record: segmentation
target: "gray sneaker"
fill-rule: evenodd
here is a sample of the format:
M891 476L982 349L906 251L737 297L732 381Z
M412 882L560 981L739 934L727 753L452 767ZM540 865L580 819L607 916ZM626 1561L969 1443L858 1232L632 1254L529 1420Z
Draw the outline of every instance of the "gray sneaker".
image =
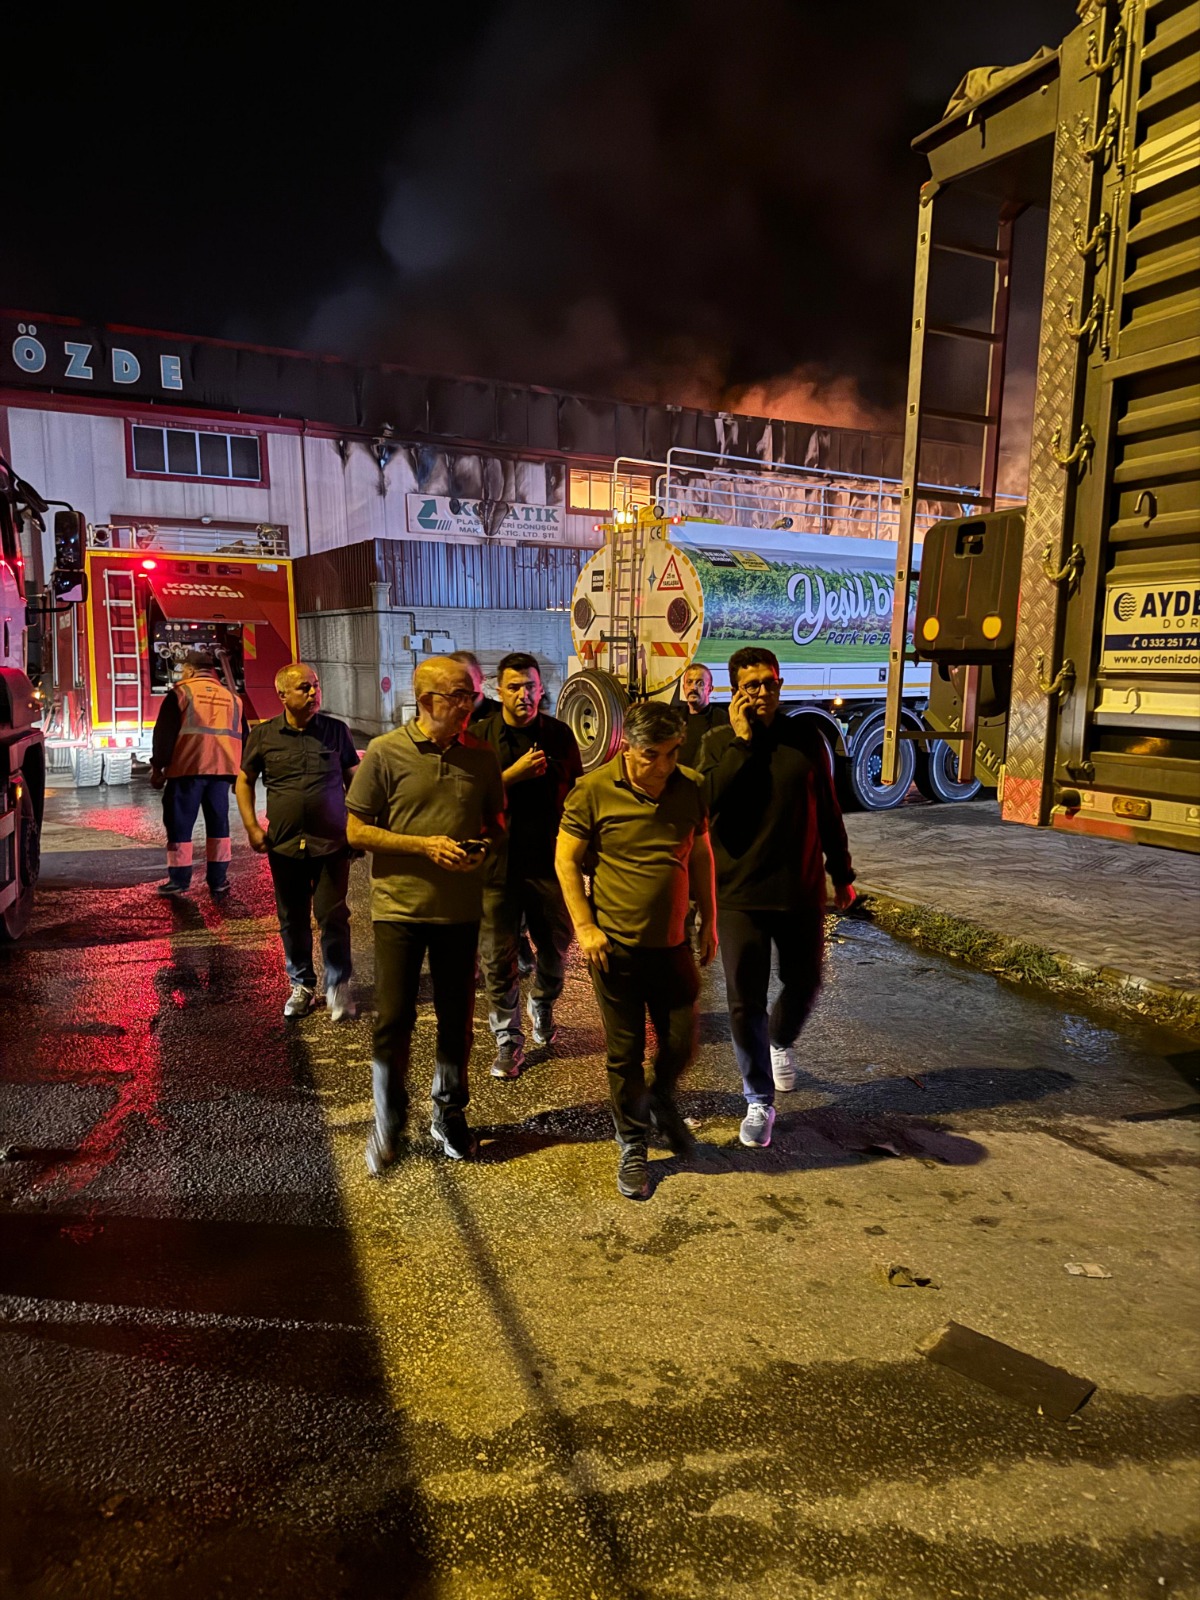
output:
M776 1113L774 1107L758 1104L751 1104L740 1126L739 1138L742 1145L753 1148L765 1148L770 1146Z
M329 1018L334 1023L355 1019L357 1015L357 1005L353 998L350 981L346 981L335 985L328 992Z
M491 1077L510 1080L520 1078L525 1058L522 1046L512 1041L505 1041L498 1044L496 1057L490 1069Z
M797 1070L793 1047L770 1045L770 1056L772 1075L776 1090L782 1092L791 1092L796 1088Z
M317 1002L315 989L299 982L294 982L283 1010L284 1017L295 1018L304 1016L313 1010Z
M622 1196L631 1199L646 1199L650 1191L646 1145L642 1143L630 1143L621 1147L617 1176L617 1187Z
M368 1170L373 1176L381 1177L389 1166L396 1160L398 1138L397 1134L387 1134L376 1124L373 1128L368 1140L365 1152L365 1159Z
M527 1011L530 1022L532 1043L539 1048L550 1047L558 1037L558 1029L554 1022L551 1004L544 1002L540 1002L530 998L527 1004Z

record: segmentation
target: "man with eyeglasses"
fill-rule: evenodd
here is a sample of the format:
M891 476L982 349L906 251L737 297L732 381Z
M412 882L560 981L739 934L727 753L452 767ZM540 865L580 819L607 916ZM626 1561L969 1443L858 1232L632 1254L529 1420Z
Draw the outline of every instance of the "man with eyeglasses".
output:
M819 989L824 948L825 870L827 863L838 909L846 911L855 899L853 866L823 747L798 721L780 713L781 676L777 657L764 647L744 647L730 656L730 727L712 730L701 749L700 770L710 814L717 883L718 928L735 1050L748 1107L738 1135L743 1146L769 1147L775 1119L775 1092L794 1090L797 1074L793 1047ZM768 1015L767 1002L773 949L782 988Z
M401 727L371 742L347 797L349 844L371 853L371 907L374 932L376 1017L373 1054L374 1126L365 1152L368 1169L379 1177L396 1158L407 1120L409 1064L422 962L428 954L436 1025L436 1049L430 1134L451 1159L470 1159L477 1147L464 1116L469 1099L468 1062L473 1039L476 955L482 907L483 863L504 830L504 789L499 765L493 752L465 731L477 693L466 665L446 656L434 656L418 664L412 680L418 714Z
M248 737L235 788L237 806L252 850L266 855L273 882L282 943L291 990L283 1009L286 1018L305 1017L318 1003L311 922L314 914L319 928L330 1019L335 1022L352 1020L357 1013L351 990L352 964L348 887L351 856L346 836L346 791L358 769L358 755L346 724L320 712L320 683L314 668L298 661L279 670L274 681L283 713L256 726ZM255 786L260 776L266 788L267 828L261 826L255 808Z

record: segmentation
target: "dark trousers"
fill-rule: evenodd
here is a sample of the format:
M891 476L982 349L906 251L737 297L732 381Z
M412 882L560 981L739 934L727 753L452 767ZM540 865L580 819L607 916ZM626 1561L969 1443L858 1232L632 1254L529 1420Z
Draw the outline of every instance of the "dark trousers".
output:
M227 880L231 849L228 810L233 778L208 775L168 778L163 791L163 816L167 839L168 879L185 890L190 886L193 862L192 835L198 815L203 811L206 834L206 881L210 888L223 888Z
M293 982L316 987L311 920L314 914L319 928L327 989L349 980L352 974L350 916L347 900L351 857L347 848L329 854L288 856L268 849L267 855L272 878L288 977Z
M416 1019L418 990L423 960L428 953L436 1024L436 1053L432 1095L438 1121L460 1119L469 1101L468 1063L473 1040L476 953L479 929L478 922L445 924L398 921L374 921L376 1022L374 1031L373 1090L377 1123L394 1135L404 1128L408 1104L407 1081L412 1035Z
M518 963L518 944L524 919L536 949L536 967L531 994L538 1003L553 1004L562 994L565 975L564 959L572 938L572 927L557 878L523 878L515 875L510 881L485 887L481 947L489 1009L489 1027L499 1042L523 1043Z
M655 1103L672 1103L676 1080L689 1065L695 1053L697 1025L696 1008L700 977L690 947L686 943L665 949L611 945L607 973L591 963L590 971L605 1030L610 1101L617 1140L623 1144L646 1141L650 1111ZM657 1039L652 1082L648 1091L644 1069L647 1010Z
M742 1075L747 1102L772 1105L775 1091L770 1062L770 1046L791 1046L797 1037L819 991L824 947L824 915L817 907L793 911L742 910L718 906L718 935L726 980L730 1020L736 1058ZM781 990L768 1016L767 1002L773 946L776 954Z

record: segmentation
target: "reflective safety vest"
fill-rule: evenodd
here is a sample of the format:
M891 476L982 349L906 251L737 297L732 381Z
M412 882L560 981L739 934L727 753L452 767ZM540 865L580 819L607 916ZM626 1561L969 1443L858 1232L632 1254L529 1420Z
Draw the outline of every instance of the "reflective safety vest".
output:
M242 712L239 700L214 674L202 673L179 682L173 689L181 708L182 724L165 775L170 778L198 775L235 777L240 769L242 756Z

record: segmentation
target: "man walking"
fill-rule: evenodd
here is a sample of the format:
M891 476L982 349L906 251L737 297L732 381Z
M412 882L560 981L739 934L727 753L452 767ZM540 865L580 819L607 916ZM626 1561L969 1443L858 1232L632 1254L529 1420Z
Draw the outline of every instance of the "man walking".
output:
M482 866L491 844L503 837L505 792L494 753L465 732L476 692L465 665L438 655L419 664L413 678L418 714L400 728L371 742L347 795L349 844L371 853L376 1013L373 1059L374 1126L365 1152L368 1169L378 1176L395 1160L408 1115L407 1079L422 963L428 953L437 1026L431 1134L447 1156L467 1160L476 1148L464 1115L469 1100L468 1063L473 1037L476 953L482 907Z
M834 794L823 748L794 719L778 714L781 680L778 659L767 649L746 646L730 656L730 727L715 729L705 740L699 764L711 818L717 877L718 923L735 1053L742 1076L748 1111L739 1131L742 1145L763 1148L771 1143L775 1092L795 1088L796 1070L793 1047L819 989L824 946L825 863L835 887L835 904L844 911L854 902L853 871L840 810ZM766 1008L773 947L782 988L769 1016Z
M626 716L621 751L610 763L579 780L567 799L558 838L556 868L579 943L588 962L605 1029L611 1106L619 1150L617 1185L622 1196L639 1199L648 1196L647 1137L652 1123L678 1154L686 1154L694 1142L674 1101L675 1082L694 1057L699 977L684 926L690 896L699 906L700 963L707 966L716 949L713 866L704 801L697 780L677 767L683 735L683 716L669 705L649 700L634 706ZM652 1083L647 1094L644 1065L647 1011L658 1041ZM591 902L584 891L584 861L593 873Z
M358 757L346 723L320 713L320 684L316 672L305 663L293 663L279 670L274 683L284 711L254 728L248 737L235 790L238 809L252 850L266 854L272 878L287 973L293 987L283 1008L286 1018L305 1016L317 1003L311 920L315 913L320 933L330 1019L337 1023L357 1015L351 992L352 961L348 896L350 851L346 838L346 790L358 768ZM261 776L266 787L267 829L261 827L255 809L255 784Z
M710 669L701 663L688 668L683 675L680 688L682 705L687 710L684 739L679 758L680 765L690 768L697 766L704 737L713 727L729 725L728 709L722 705L710 705L713 681Z
M519 1077L525 1060L520 1004L518 945L524 920L536 946L535 971L528 1006L532 1043L541 1049L552 1044L557 1034L552 1011L564 985L564 960L573 931L554 868L555 841L566 797L583 770L577 742L566 724L540 710L543 693L539 662L531 655L515 651L502 658L496 672L502 711L472 726L471 732L490 746L500 762L508 810L507 839L486 873L482 933L482 953L489 1005L489 1025L498 1047L491 1076L510 1080Z
M159 894L173 897L183 895L190 888L193 862L192 836L198 814L203 811L206 834L206 882L213 899L222 899L229 893L228 872L231 854L228 811L230 790L240 766L243 734L242 708L238 697L218 678L212 653L196 649L186 655L180 680L165 694L156 719L152 741L151 786L163 790L163 815L167 838L168 878L156 887Z

